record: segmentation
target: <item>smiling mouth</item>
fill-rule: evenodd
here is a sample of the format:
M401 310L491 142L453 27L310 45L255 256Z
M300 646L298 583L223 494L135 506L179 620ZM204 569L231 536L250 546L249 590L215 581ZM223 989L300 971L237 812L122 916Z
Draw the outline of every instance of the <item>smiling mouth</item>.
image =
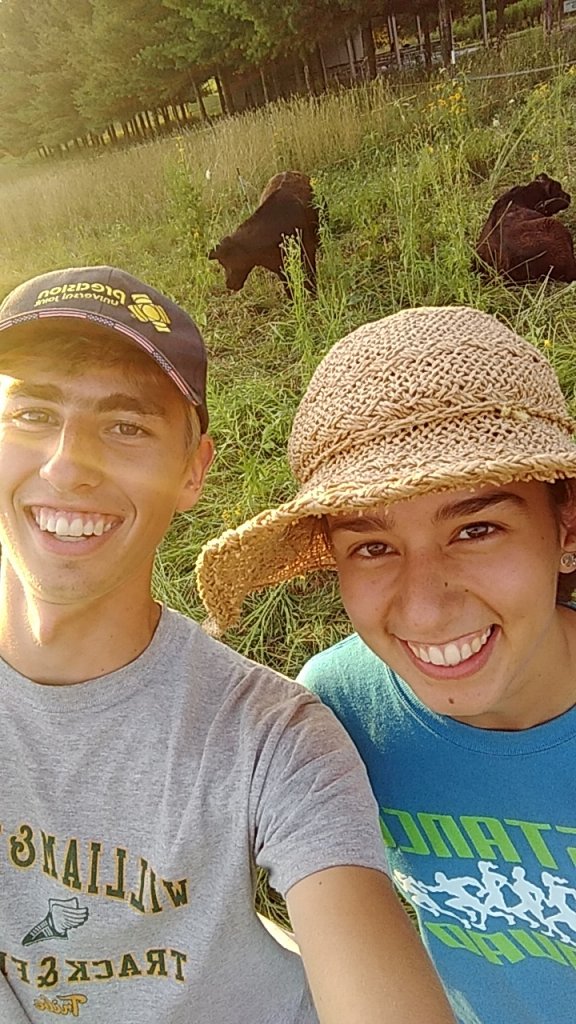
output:
M99 537L108 532L121 521L116 517L94 512L81 512L57 509L41 506L30 506L30 513L38 528L43 532L48 533L64 541L77 541L94 536Z
M492 625L482 631L444 644L432 645L423 645L408 641L404 641L414 656L424 663L444 667L454 667L468 660L485 646L493 632L494 626Z

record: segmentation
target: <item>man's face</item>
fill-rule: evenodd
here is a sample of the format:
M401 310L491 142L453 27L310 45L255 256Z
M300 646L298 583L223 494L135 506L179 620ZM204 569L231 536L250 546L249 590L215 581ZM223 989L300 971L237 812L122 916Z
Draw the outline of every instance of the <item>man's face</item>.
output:
M484 728L521 728L551 716L575 701L567 636L573 635L574 613L556 609L555 598L562 546L568 538L568 528L558 524L545 485L535 482L424 496L362 515L331 517L329 525L344 604L355 629L371 649L405 679L420 700L433 710Z
M12 370L13 376L0 376L0 538L3 573L40 599L58 605L82 604L116 592L125 600L148 591L154 555L175 511L191 507L198 497L211 457L210 441L205 437L192 457L186 451L185 409L170 380L142 374L137 381L121 367L88 365L82 374L65 375L45 359L29 358Z

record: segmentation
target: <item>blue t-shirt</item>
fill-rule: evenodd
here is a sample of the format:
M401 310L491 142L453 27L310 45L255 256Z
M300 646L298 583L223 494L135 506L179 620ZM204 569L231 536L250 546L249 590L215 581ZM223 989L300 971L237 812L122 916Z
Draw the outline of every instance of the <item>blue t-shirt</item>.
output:
M433 713L420 702L405 683L355 635L310 659L298 679L332 708L354 740L366 765L380 808L382 830L395 883L417 912L422 934L461 1024L574 1024L576 1016L576 707L547 723L522 731L492 731L472 727Z

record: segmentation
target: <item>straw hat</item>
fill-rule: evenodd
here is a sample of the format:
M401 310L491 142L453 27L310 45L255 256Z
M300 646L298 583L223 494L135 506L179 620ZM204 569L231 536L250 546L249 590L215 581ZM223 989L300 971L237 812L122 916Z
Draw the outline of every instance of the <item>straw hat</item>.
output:
M318 366L296 414L288 448L290 466L300 486L295 497L209 542L198 557L197 572L200 595L210 615L208 623L221 632L236 622L243 599L254 590L321 568L333 567L333 560L320 525L320 516L388 504L427 493L530 480L550 481L576 475L576 446L571 435L573 428L556 376L543 355L491 315L467 307L423 307L404 311L362 326L335 344Z

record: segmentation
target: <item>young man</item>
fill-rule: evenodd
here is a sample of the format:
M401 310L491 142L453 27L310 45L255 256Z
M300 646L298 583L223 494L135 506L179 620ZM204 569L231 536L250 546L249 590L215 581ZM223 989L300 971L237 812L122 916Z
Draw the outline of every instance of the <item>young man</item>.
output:
M394 881L418 914L422 933L461 1024L573 1024L576 994L576 807L572 791L576 758L576 614L566 604L576 566L576 443L558 382L544 357L493 317L469 308L410 309L359 329L335 345L316 370L296 416L290 442L291 464L301 486L296 497L207 545L199 565L201 589L210 612L224 628L236 617L243 596L252 589L327 565L338 569L342 599L357 634L311 659L300 678L336 711L363 756L380 807L381 825Z
M3 1024L44 1021L57 1014L88 1022L283 1024L448 1021L452 1020L433 971L405 922L382 867L376 815L362 765L333 715L300 687L240 657L152 598L150 587L154 554L175 512L195 505L214 452L207 431L205 350L198 330L186 313L159 292L119 269L92 267L56 271L28 281L11 293L0 308L0 724L0 776L3 780L0 819L0 1019ZM273 885L285 893L318 1012L313 1009L299 958L281 948L261 925L253 910L255 865L268 867Z

